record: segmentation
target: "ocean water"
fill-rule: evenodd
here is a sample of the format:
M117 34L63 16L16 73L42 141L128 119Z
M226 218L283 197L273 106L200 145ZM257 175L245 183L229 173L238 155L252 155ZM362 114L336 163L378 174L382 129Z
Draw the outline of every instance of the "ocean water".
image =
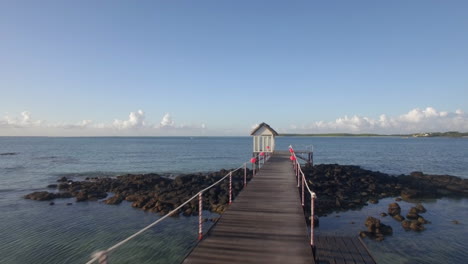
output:
M87 202L75 203L73 199L57 199L53 207L47 202L25 200L21 197L33 191L46 190L45 186L56 182L58 178L64 176L76 180L98 176L114 176L126 173L158 173L173 174L212 171L239 167L251 157L251 137L192 137L90 138L44 138L0 137L0 153L15 153L15 155L0 155L0 263L85 263L93 252L110 247L160 217L156 214L148 213L132 208L127 201L115 207L98 202ZM297 149L314 148L314 162L360 165L364 168L397 175L418 171L434 174L448 174L468 178L468 138L413 138L287 137L277 137L277 149L286 149L291 144ZM394 235L379 243L365 240L366 244L379 263L463 263L468 257L464 245L468 244L468 199L445 199L421 201L429 211L423 216L432 222L423 233L404 232L397 222L390 218L380 218L383 222L394 227ZM118 249L110 258L111 263L180 263L197 242L197 217L171 217L134 240ZM378 217L393 200L388 198L375 205L366 206L362 210L331 214L320 219L319 233L334 233L354 235L365 228L363 224L367 215ZM404 212L411 207L413 203L399 202ZM458 220L461 224L453 224L451 220ZM205 217L213 216L208 212L204 212ZM203 227L209 228L210 222Z

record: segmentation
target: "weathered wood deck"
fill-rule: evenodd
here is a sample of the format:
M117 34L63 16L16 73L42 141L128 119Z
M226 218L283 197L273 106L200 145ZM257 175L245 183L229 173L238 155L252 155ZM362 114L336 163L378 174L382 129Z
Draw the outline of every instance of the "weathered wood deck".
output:
M315 236L316 249L314 258L311 247L303 210L301 206L297 184L289 157L289 152L276 152L256 176L250 181L246 189L241 192L233 203L226 211L218 222L182 263L189 264L204 263L208 264L233 263L283 263L292 264L297 263L350 264L375 264L374 260L358 237Z
M289 156L284 154L274 154L261 170L249 183L245 190L240 193L234 202L226 211L216 225L198 245L183 263L260 263L315 263L310 245L303 210L300 204L298 190Z
M316 262L320 264L375 264L375 261L361 241L358 236L352 237L328 236L319 235L315 237L316 249Z

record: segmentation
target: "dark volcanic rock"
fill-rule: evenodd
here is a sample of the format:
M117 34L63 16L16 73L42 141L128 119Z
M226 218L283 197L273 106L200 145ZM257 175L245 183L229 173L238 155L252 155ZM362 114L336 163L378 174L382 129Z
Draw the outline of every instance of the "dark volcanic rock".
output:
M115 178L95 178L88 177L86 181L76 182L71 181L65 177L60 178L56 187L61 191L57 193L42 192L29 194L24 198L41 200L45 199L64 198L75 197L77 202L86 201L96 201L107 197L108 193L113 193L113 196L103 202L107 204L118 204L125 200L132 202L132 206L146 211L165 214L178 207L185 201L192 197L198 192L217 181L227 174L230 171L224 170L216 172L181 175L173 179L166 178L156 174L132 174L122 175ZM225 211L228 203L229 183L228 178L217 186L211 189L203 194L203 207L217 213L221 213ZM232 194L234 199L243 187L244 171L240 170L233 173ZM180 212L187 216L198 214L198 198L188 203L181 210L171 215L178 216ZM252 179L252 172L247 169L247 180Z
M112 197L105 200L104 203L112 205L116 205L121 203L123 201L123 197L120 195L116 195Z
M401 213L401 209L398 203L391 203L390 205L389 203L388 210L388 214L391 216L400 215Z
M61 176L61 178L56 181L58 182L66 182L69 180L67 178L63 176L62 178Z
M414 207L417 209L418 213L425 213L426 211L425 207L421 204L419 203Z
M401 201L400 194L403 199L408 200L423 198L437 198L446 195L468 195L468 179L462 179L457 177L444 175L426 175L420 172L414 172L408 175L393 176L379 172L364 170L357 166L352 166L332 164L320 164L315 166L306 166L304 169L308 184L317 195L315 203L315 213L320 216L326 215L333 212L345 211L351 209L358 209L370 203L377 203L379 199L389 197L398 197L395 201ZM401 221L405 218L400 213L398 207L393 208L388 213L398 220ZM306 206L305 204L306 215L310 213L310 199L306 199ZM422 206L420 213L424 211Z
M43 191L39 192L34 192L27 195L23 197L26 199L29 199L34 200L43 201L55 199L55 197L56 197L54 193L51 193L46 191Z
M368 237L374 239L378 241L382 241L384 238L384 236L391 235L393 234L393 231L391 227L383 224L378 219L369 216L366 220L365 223L366 228L367 226L367 231L362 231L360 234L361 237Z
M406 218L411 219L418 219L419 215L418 212L419 212L417 208L416 207L412 207L406 216Z

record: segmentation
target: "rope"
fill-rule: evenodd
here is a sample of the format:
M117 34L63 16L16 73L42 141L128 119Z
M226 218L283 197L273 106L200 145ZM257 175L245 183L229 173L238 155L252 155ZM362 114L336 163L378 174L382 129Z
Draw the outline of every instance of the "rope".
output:
M218 184L228 177L228 176L242 168L244 168L244 166L247 162L238 168L228 173L218 181L206 188L200 191L192 197L176 208L164 216L135 233L127 238L123 240L111 247L106 250L100 251L92 255L92 259L85 264L91 264L99 260L104 256L105 256L112 251L139 235L157 224L162 221L176 212L191 201L196 198L201 194Z
M306 188L310 194L314 199L316 198L316 194L310 188L305 177L304 172L303 172L299 162L296 156L295 152L293 152L293 154L296 159L295 161L298 169L300 173L302 178L303 178L305 185Z

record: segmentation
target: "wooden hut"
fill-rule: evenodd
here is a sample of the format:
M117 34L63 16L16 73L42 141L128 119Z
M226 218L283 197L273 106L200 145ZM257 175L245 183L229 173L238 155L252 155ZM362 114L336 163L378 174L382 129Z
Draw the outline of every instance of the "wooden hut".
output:
M261 123L251 132L251 136L253 136L253 153L254 155L261 152L273 152L275 148L275 136L278 136L278 133L267 124L265 123Z

